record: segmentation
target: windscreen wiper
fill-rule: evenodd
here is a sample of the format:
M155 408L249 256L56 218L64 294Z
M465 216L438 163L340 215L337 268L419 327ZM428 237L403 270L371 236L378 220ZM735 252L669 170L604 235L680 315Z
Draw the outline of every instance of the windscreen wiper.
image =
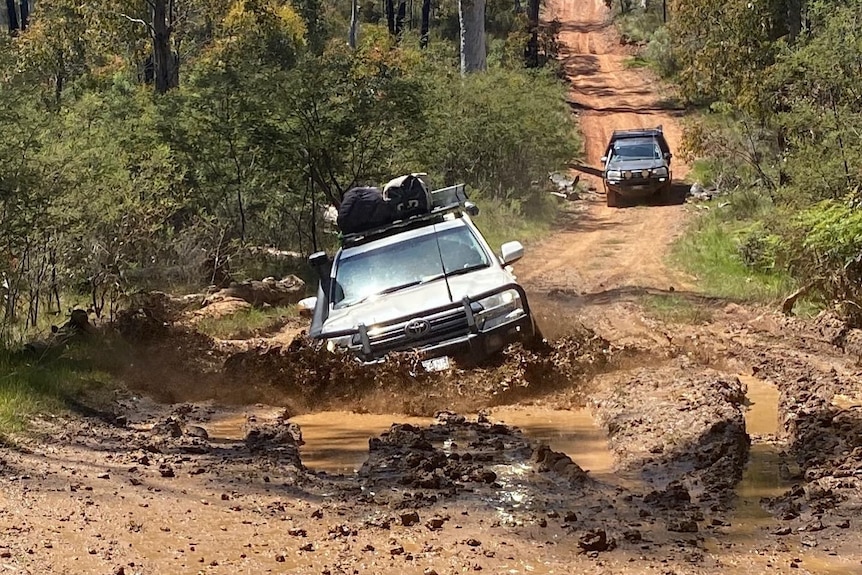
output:
M342 306L343 307L350 307L362 303L372 297L388 294L421 284L426 282L423 280L417 280L404 284L393 286L366 296Z
M423 279L420 283L424 284L441 279L464 274L475 270L489 267L489 264L483 263L476 264L473 264L463 268L446 273L439 274Z

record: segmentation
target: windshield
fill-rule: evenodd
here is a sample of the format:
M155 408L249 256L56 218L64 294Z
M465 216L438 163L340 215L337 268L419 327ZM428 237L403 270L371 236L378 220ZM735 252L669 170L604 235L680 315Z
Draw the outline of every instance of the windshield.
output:
M662 159L661 151L656 142L651 139L623 139L614 143L611 153L610 162L616 163L634 160L651 160Z
M333 288L332 301L336 309L346 307L360 302L373 295L392 292L454 274L490 266L488 256L468 226L459 226L407 239L345 257L339 258Z

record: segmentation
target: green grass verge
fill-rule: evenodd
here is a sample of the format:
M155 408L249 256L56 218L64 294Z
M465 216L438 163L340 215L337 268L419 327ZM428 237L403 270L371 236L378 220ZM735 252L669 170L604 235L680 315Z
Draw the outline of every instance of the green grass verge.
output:
M298 316L298 308L294 306L261 309L257 308L243 309L233 314L220 317L208 317L201 320L196 326L197 330L211 337L219 339L241 339L265 335L277 330L290 319Z
M97 370L87 362L74 359L66 352L62 357L40 358L32 354L0 350L0 443L10 443L7 434L22 431L31 418L40 413L56 413L65 410L72 400L76 401L85 396L91 399L108 390L116 388L110 376Z
M647 314L665 323L700 324L709 322L712 317L711 310L701 302L691 300L683 296L672 294L658 294L646 296L643 301L643 305Z
M750 223L739 221L724 221L710 214L699 219L672 247L671 258L674 263L697 278L701 289L707 295L741 301L774 302L780 301L795 289L795 283L789 275L781 271L763 272L750 269L743 261L739 249L740 242L750 228Z
M501 244L510 241L519 241L525 244L537 241L548 235L559 213L559 208L556 204L555 198L546 193L547 198L543 198L526 209L520 205L514 202L509 203L491 200L477 199L477 204L480 208L480 214L472 219L479 229L493 251L499 255Z

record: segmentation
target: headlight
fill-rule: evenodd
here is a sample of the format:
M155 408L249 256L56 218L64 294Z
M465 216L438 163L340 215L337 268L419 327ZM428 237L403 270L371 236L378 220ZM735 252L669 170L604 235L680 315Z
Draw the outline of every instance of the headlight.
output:
M606 172L606 175L607 179L613 179L617 180L621 179L622 176L621 171L617 170L610 170Z
M664 178L668 177L669 172L667 168L665 167L661 167L654 169L652 172L653 177L657 177L659 178L664 177Z
M475 318L478 328L483 331L493 329L493 328L524 315L523 303L517 290L512 289L498 293L478 301L481 311L476 314Z

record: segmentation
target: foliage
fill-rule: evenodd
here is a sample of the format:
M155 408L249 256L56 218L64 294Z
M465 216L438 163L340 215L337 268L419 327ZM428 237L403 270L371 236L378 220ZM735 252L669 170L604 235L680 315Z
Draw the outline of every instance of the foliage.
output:
M447 185L462 181L486 193L495 200L524 199L536 191L533 181L544 181L555 166L563 165L577 154L578 143L570 113L563 98L563 88L547 73L540 71L514 71L499 69L457 81L446 71L436 68L426 72L426 138L418 142L409 157L415 167L423 166ZM531 94L530 100L521 96L527 93Z
M417 32L410 27L397 45L383 26L365 23L357 50L346 48L339 22L345 7L311 0L167 0L175 8L167 46L178 72L177 85L162 94L153 89L154 22L146 0L78 4L69 0L40 0L28 31L0 40L0 248L5 310L2 328L37 326L45 311L61 316L83 301L93 314L108 319L127 293L142 288L191 289L244 276L244 248L263 245L304 255L333 244L321 214L352 185L381 183L402 172L426 171L436 183L468 182L489 223L534 218L522 226L527 237L552 220L537 183L565 165L579 149L561 84L546 70L523 70L524 19L502 0L489 2L490 32L502 48L488 73L461 80L457 73L457 47L445 40L444 20L457 15L457 1L435 6L435 36L427 49L419 50ZM549 56L555 52L557 27L549 25L539 40Z
M671 26L673 46L682 68L679 77L688 99L709 103L701 117L686 128L684 151L690 158L699 157L708 165L711 182L726 191L739 189L730 196L731 209L740 212L745 199L760 198L754 205L769 204L769 209L754 208L746 215L753 232L742 242L743 261L756 270L773 269L779 274L790 273L802 284L811 284L826 301L849 301L862 306L857 262L862 256L862 246L859 242L858 191L862 185L862 145L858 136L862 128L862 71L857 64L862 58L862 1L734 3L699 1L675 3Z
M748 224L734 219L713 204L709 214L699 219L694 227L675 243L672 250L672 257L681 267L695 276L707 295L743 301L748 300L774 303L779 301L793 289L795 284L788 274L778 270L760 271L745 265L743 246L753 231Z
M52 358L37 356L29 353L4 351L0 351L0 447L5 435L22 429L32 417L43 411L57 411L77 401L83 392L104 388L109 381L106 375L74 357L74 353Z

